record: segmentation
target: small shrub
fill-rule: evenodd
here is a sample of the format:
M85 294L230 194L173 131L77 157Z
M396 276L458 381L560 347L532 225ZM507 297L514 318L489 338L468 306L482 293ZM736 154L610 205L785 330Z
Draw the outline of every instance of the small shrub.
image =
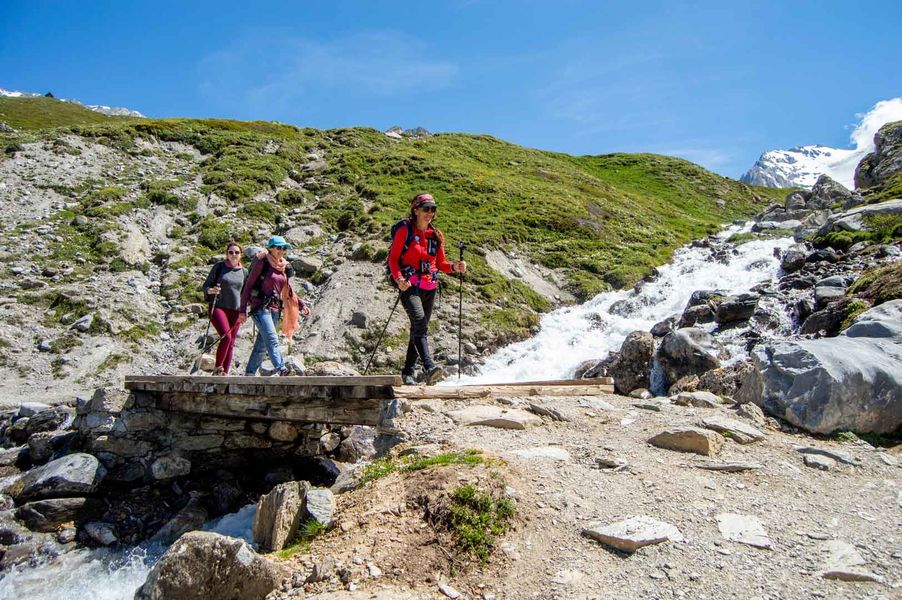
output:
M495 499L490 495L480 492L475 486L465 485L457 488L452 492L450 505L448 511L448 522L449 528L457 539L461 549L477 558L481 562L486 562L490 557L496 538L505 533L515 512L515 506L510 499Z
M314 519L309 519L300 524L297 535L290 545L284 549L275 554L282 559L287 559L299 552L306 550L312 540L326 530L327 528L324 524Z
M277 208L270 203L263 201L247 203L241 206L238 211L239 215L269 223L274 223L278 212Z

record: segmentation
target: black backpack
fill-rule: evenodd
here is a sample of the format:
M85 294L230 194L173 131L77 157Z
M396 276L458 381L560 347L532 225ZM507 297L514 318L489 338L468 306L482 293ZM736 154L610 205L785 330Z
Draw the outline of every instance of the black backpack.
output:
M248 270L248 273L252 272L256 263L262 261L262 266L258 277L255 282L251 292L251 297L257 297L262 295L262 284L270 268L269 262L264 255L262 259L255 256ZM285 269L286 278L291 279L295 274L295 270L289 261Z
M402 219L392 226L390 232L390 243L394 241L397 231L402 227L406 227L406 237L400 254L401 258L407 251L414 237L413 229L408 219ZM397 288L397 283L393 277L391 271L388 257L386 257L385 268L385 276L387 280L393 287ZM406 277L413 272L412 267L401 265L402 275Z

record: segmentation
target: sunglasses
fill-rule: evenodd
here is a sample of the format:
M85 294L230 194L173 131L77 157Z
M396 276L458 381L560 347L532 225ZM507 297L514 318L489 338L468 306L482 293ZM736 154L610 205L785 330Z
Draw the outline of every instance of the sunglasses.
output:
M429 207L421 207L420 210L430 213L434 213L437 211L437 207L433 206Z
M236 251L230 250L226 253L229 255L240 255L240 251L234 250Z

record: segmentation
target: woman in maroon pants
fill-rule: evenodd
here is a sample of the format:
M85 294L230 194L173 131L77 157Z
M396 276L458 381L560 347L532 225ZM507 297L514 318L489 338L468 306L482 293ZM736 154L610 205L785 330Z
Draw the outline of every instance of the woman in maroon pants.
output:
M221 338L217 351L213 375L228 375L231 366L233 350L240 326L239 319L242 288L248 273L241 263L242 247L236 242L230 242L227 247L225 260L213 266L203 286L204 292L208 302L212 303L211 322Z

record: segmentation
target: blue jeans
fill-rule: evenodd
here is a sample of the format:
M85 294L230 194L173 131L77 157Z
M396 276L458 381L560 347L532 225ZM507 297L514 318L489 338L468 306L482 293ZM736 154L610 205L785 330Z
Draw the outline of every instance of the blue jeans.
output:
M274 368L278 371L284 367L284 362L279 347L276 327L280 319L281 313L262 308L252 315L257 328L257 333L254 345L246 367L245 375L255 375L262 365L265 350L268 354Z

